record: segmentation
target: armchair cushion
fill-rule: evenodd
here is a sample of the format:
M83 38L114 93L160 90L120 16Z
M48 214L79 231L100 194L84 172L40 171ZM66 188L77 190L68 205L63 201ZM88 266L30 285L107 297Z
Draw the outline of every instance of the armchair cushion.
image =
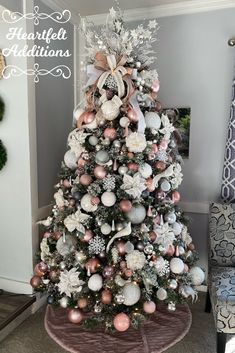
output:
M235 334L235 268L231 267L212 267L209 276L209 282L208 282L211 301L215 321L218 332L231 333Z
M210 240L209 244L210 252L210 264L214 266L235 266L235 210L233 206L229 205L216 203L212 203L210 207L210 211L209 232Z

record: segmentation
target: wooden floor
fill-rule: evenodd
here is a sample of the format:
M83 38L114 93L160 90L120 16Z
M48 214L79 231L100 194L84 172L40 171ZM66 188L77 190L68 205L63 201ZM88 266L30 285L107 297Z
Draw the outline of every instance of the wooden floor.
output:
M34 302L35 302L35 297L31 297L24 295L15 294L13 293L4 292L1 294L0 292L0 330L1 330L5 327L19 315Z

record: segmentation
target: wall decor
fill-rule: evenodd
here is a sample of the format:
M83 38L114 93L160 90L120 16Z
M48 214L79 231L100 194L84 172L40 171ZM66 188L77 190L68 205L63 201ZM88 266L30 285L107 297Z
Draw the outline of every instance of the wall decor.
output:
M4 78L3 77L3 72L5 68L6 64L4 54L3 56L2 52L0 48L0 79Z
M191 110L191 108L167 108L163 110L165 114L167 114L170 120L173 124L177 130L176 133L176 139L178 143L178 146L179 152L183 158L189 158L189 152L190 132Z

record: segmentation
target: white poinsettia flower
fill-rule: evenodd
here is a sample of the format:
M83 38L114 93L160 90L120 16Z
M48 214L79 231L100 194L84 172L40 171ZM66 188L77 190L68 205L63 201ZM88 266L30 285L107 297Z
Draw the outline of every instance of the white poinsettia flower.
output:
M175 241L175 236L173 230L169 225L167 222L166 222L161 225L157 225L154 229L157 234L157 237L154 243L161 245L165 248L167 249L171 244L172 246L174 239Z
M125 174L123 178L123 183L120 188L135 199L139 198L140 197L142 193L147 187L145 183L146 182L144 178L138 173L135 173L133 177L129 175Z
M126 145L129 151L134 153L143 152L145 149L147 145L146 139L144 134L143 133L133 132L127 137L126 138Z
M72 152L74 152L77 158L85 151L85 148L83 146L84 142L85 144L86 137L90 135L89 133L86 133L82 130L75 129L69 134L68 141L68 145L70 148Z
M70 232L74 231L76 228L79 232L84 233L85 231L84 226L81 224L83 223L90 218L90 216L86 214L82 213L80 209L79 209L75 212L77 213L72 214L65 218L64 223L64 224L69 231Z
M61 273L59 279L59 283L57 284L60 294L66 294L69 298L74 293L80 292L82 289L82 287L85 282L79 278L80 274L80 272L78 272L77 273L76 268L72 268L72 269L68 271L66 270L62 272Z
M137 270L139 270L143 268L145 264L146 260L146 258L144 253L137 250L135 250L130 253L126 255L127 268L128 268L134 271Z
M192 238L188 232L188 230L186 226L184 226L181 233L180 237L185 244L188 245L192 242Z
M48 219L42 220L37 222L37 224L40 224L46 227L49 227L52 223L53 218L50 216L48 217L46 218Z
M171 182L173 189L174 189L178 188L180 184L181 184L183 179L182 168L180 164L178 163L174 163L173 167L174 169L173 168L173 173L172 177Z
M54 194L54 198L57 206L60 207L66 206L68 205L68 201L64 199L63 194L63 193L62 189L60 189Z
M44 261L45 261L47 257L49 257L51 255L49 247L47 243L47 239L45 238L43 238L40 245L41 253L41 260Z
M167 141L169 141L170 137L172 133L175 129L173 125L171 124L167 115L162 114L161 119L163 127L163 128L159 130L160 133L164 135L164 139Z

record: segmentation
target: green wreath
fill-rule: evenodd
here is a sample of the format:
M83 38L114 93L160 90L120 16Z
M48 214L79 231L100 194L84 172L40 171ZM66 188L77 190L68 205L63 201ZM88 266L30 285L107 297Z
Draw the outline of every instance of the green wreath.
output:
M7 153L6 149L1 140L0 141L0 170L5 166L7 159Z
M1 97L0 98L0 121L2 121L5 111L5 104Z

